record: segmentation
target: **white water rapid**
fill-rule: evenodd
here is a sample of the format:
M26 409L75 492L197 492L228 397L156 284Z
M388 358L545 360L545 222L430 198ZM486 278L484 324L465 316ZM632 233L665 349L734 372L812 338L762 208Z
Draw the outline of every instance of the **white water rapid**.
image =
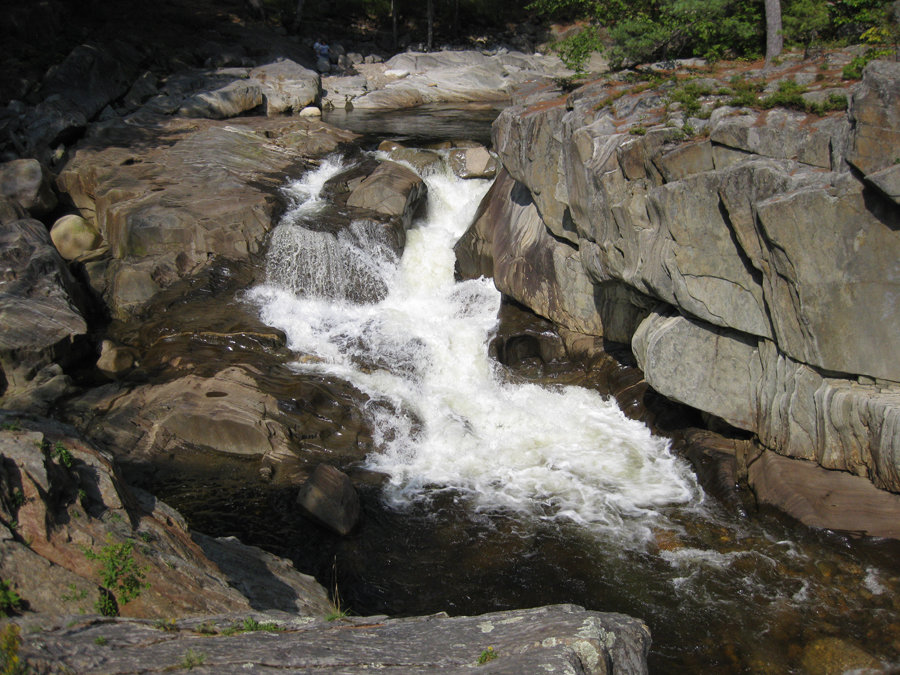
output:
M451 489L467 495L482 509L506 509L538 517L572 521L613 537L624 546L640 546L656 527L670 527L662 512L666 506L700 504L703 497L687 464L670 454L667 442L651 435L644 425L627 419L617 407L594 392L578 387L555 388L505 382L488 353L488 342L495 324L501 296L488 279L454 283L454 244L465 231L490 182L458 180L450 171L425 176L428 188L427 214L410 229L405 251L399 263L380 251L368 256L364 239L337 241L334 236L305 229L323 206L318 195L325 181L344 167L330 160L288 189L297 203L273 235L267 283L252 290L247 297L259 307L263 321L286 332L289 348L303 357L293 366L299 371L323 372L348 380L372 398L365 413L374 430L377 449L367 460L370 467L391 476L385 498L398 506L423 497L433 490ZM342 281L323 269L333 270L334 246L352 248L344 274L358 275L362 266L387 289L383 299L375 304L353 304L339 300Z

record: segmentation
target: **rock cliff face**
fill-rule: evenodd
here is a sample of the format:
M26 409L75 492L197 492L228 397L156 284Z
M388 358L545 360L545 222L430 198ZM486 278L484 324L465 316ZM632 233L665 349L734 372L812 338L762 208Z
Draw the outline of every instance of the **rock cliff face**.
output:
M498 289L566 328L630 345L649 384L662 394L756 435L761 445L780 454L864 477L881 489L900 492L900 366L896 353L900 213L896 186L900 148L900 64L873 61L852 93L847 111L821 116L777 108L763 111L731 107L717 94L726 81L705 80L707 120L689 117L671 102L672 83L656 88L633 88L611 81L589 84L563 97L538 88L501 114L494 126L494 145L505 169L457 250L460 275L493 274Z

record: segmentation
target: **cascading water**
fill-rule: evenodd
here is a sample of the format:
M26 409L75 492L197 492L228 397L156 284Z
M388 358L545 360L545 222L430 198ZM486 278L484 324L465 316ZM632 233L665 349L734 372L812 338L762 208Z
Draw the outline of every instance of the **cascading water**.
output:
M835 542L764 513L751 520L733 517L705 499L686 463L669 452L668 445L594 392L580 388L514 384L488 356L488 340L495 325L501 298L488 279L454 283L454 243L467 227L488 185L486 181L459 181L448 172L428 175L428 212L408 231L405 251L399 260L380 240L365 242L358 225L341 234L319 223L328 205L319 197L323 184L343 168L332 159L289 188L296 205L275 231L270 246L267 282L246 294L268 325L283 329L295 354L297 376L327 374L350 382L369 397L365 411L377 449L367 459L367 467L390 477L358 538L341 542L340 564L372 582L357 611L420 613L444 610L469 613L558 602L576 602L592 609L624 612L645 619L653 631L652 673L799 673L805 647L838 636L858 645L874 641L887 624L898 647L873 649L894 656L900 649L900 624L891 618L899 608L900 579L882 553ZM361 279L373 289L364 303L354 291Z
M488 336L495 324L501 297L488 279L455 283L453 244L463 234L488 186L488 181L460 181L448 172L426 175L429 197L427 215L410 233L401 265L392 267L382 253L365 257L354 242L331 238L325 245L315 242L331 236L302 228L302 221L316 217L318 186L342 168L328 162L293 189L306 197L273 235L267 284L250 295L260 306L264 321L285 331L292 350L317 357L316 363L296 364L299 370L326 372L351 382L372 398L366 413L375 431L376 452L368 458L369 466L392 477L386 495L395 505L426 496L430 490L451 488L470 495L479 508L512 510L541 517L572 520L634 544L650 539L652 527L660 522L662 505L698 503L703 499L686 465L669 453L666 442L652 436L644 426L626 418L617 407L594 392L575 387L552 389L532 384L504 383L487 353ZM342 290L363 264L389 288L382 302L364 305L345 302ZM355 263L334 262L342 257Z

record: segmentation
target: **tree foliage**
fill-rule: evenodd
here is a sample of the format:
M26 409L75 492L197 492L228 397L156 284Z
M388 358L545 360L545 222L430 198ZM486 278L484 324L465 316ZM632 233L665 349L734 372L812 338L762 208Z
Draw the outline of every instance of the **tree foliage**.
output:
M580 68L592 50L604 50L614 67L629 63L697 56L713 59L725 57L757 57L763 53L766 42L765 0L568 0L535 0L527 7L545 16L588 19L591 27L580 35L563 41L556 46L569 67ZM783 36L789 43L806 47L818 41L852 40L875 26L891 26L891 0L784 0L781 9L783 13ZM605 29L612 44L604 47L600 39L601 29Z

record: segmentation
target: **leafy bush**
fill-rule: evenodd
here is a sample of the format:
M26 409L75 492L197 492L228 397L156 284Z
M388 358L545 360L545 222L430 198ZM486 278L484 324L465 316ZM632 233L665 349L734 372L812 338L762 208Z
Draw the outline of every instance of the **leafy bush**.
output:
M0 632L0 675L24 675L27 671L25 666L21 661L18 653L21 646L20 630L17 625L11 623L6 625Z
M745 80L741 77L735 76L730 81L732 89L732 97L727 103L727 105L737 107L755 107L759 106L759 94L763 88L763 81Z
M71 468L74 462L74 458L70 451L65 446L62 442L57 442L50 452L51 457L55 459L66 468Z
M696 82L690 81L669 94L670 101L679 103L683 112L690 117L695 117L701 112L702 106L699 99L702 96L707 96L712 94L712 90L707 86L698 85Z
M22 603L22 599L12 587L10 582L0 579L0 617L6 617L16 612L20 607Z
M129 540L119 544L113 543L112 536L107 537L108 544L97 553L84 547L83 552L88 559L100 563L99 571L104 589L95 605L96 610L105 616L117 616L119 603L126 604L137 597L150 585L144 582L147 569L139 567L133 556L134 543Z

